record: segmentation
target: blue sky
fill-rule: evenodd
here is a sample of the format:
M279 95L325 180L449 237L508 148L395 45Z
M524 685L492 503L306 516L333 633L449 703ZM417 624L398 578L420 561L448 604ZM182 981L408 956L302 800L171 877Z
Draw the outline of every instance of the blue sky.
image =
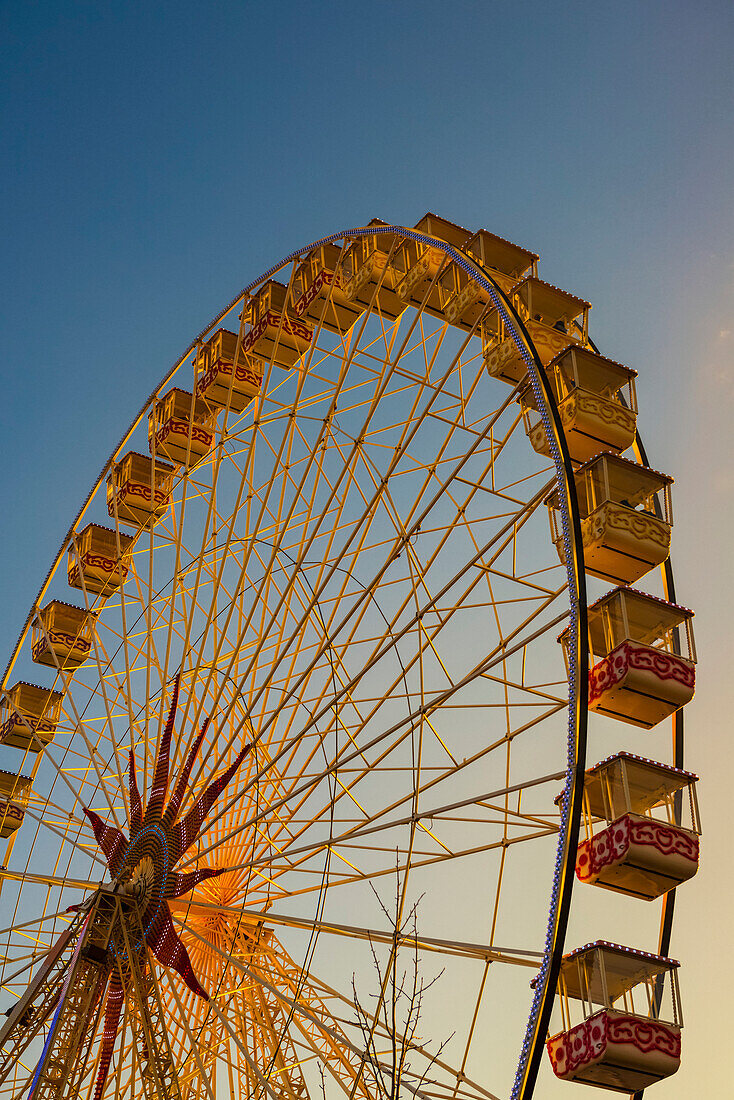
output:
M2 7L4 125L2 315L3 382L0 505L6 521L1 622L6 653L77 507L125 428L165 370L227 300L281 256L311 239L377 217L411 226L428 208L471 228L482 226L540 252L544 278L592 301L591 334L605 353L639 369L640 422L652 464L677 477L675 556L680 601L696 609L701 664L698 701L691 713L691 766L704 772L705 859L696 904L682 899L676 951L704 959L685 976L691 1054L702 1091L717 1092L716 1068L709 1068L703 1018L713 1008L707 984L727 943L733 888L721 885L720 860L730 867L721 802L734 764L728 731L731 600L734 237L734 65L734 7L728 2L509 3L453 1L185 3L6 3ZM708 926L703 951L697 913L724 890L725 911ZM665 1087L668 1097L689 1096L693 1077L680 1075Z

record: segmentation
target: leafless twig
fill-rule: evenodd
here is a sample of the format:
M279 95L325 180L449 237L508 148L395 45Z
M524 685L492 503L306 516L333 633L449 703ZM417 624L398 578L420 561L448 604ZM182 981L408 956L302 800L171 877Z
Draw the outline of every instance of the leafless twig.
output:
M364 1074L376 1100L399 1100L403 1083L410 1079L410 1093L415 1096L451 1036L444 1040L432 1055L417 1040L424 995L442 977L443 971L426 981L420 971L417 930L417 913L421 898L416 901L405 916L401 917L401 883L399 871L396 867L395 912L390 913L372 885L376 899L392 930L391 952L386 963L380 963L374 944L370 939L370 949L379 992L368 995L377 1002L375 1010L370 1013L359 993L355 974L352 981L357 1026L361 1034L365 1053ZM377 1036L388 1039L387 1052L377 1051ZM425 1063L421 1073L413 1067L416 1054ZM410 961L403 961L409 952Z

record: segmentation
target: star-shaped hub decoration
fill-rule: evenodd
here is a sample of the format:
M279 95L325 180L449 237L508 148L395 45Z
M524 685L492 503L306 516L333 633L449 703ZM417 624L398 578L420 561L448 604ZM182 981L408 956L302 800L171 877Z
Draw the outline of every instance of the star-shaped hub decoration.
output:
M131 747L129 761L130 838L113 826L104 823L94 811L84 808L113 879L137 897L143 932L144 944L130 935L140 969L145 970L146 945L163 965L175 969L193 992L208 1000L208 996L194 974L187 951L175 930L167 900L187 894L202 880L222 874L225 868L207 868L180 874L173 869L195 841L213 804L239 768L251 745L247 743L230 766L209 784L188 812L179 819L179 812L187 792L192 769L208 728L209 720L205 722L190 751L167 805L171 743L179 692L179 680L176 676L171 706L156 759L150 796L144 812L137 783L134 754ZM107 986L102 1044L94 1100L101 1099L110 1065L125 995L124 978L130 967L125 948L116 942L114 935L109 947L120 965L112 968Z

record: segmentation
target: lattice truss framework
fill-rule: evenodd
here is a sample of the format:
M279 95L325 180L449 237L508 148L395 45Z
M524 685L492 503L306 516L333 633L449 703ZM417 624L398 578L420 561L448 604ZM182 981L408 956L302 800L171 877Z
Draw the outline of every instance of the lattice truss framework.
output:
M54 670L64 698L58 732L46 751L26 760L34 779L24 827L9 844L4 874L3 990L18 998L47 949L72 918L64 909L87 898L107 868L82 809L92 809L113 827L129 832L128 751L132 749L142 789L149 792L175 673L180 671L181 701L171 748L171 772L181 768L205 719L211 719L192 772L183 811L253 743L177 870L222 872L168 905L207 1001L149 956L140 980L156 983L181 1097L253 1096L295 1100L326 1095L364 1096L371 1093L352 989L377 986L372 1004L377 1049L389 1060L391 1038L378 1020L392 953L418 950L421 967L446 972L427 994L405 1081L408 1089L430 1097L490 1097L488 1065L502 1060L502 1036L490 1037L490 1020L517 1025L528 1014L528 980L540 954L558 816L551 797L564 770L567 682L555 636L568 613L566 575L549 540L544 504L555 473L527 444L515 392L487 377L478 330L459 332L421 310L409 310L395 323L381 315L378 299L350 332L330 333L319 325L302 363L289 370L266 364L261 396L241 413L218 414L214 448L196 467L178 469L169 507L158 523L137 533L126 583L104 601L83 588L84 606L98 612L89 659L76 670ZM123 1097L140 1092L141 1015L133 983L128 983L107 1094ZM49 1021L0 1086L0 1098L15 1096L31 1070ZM385 914L400 923L420 897L418 936L394 937ZM91 1098L100 1055L94 1042L76 1090ZM180 365L173 384L192 389L190 358ZM115 531L130 532L115 514Z

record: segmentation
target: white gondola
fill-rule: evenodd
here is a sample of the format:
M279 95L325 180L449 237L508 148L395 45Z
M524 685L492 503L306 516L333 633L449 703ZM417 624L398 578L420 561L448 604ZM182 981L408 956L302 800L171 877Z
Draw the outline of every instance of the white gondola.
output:
M10 837L22 824L31 791L32 778L0 769L0 838L4 839Z
M672 519L670 496L671 478L620 456L605 453L584 464L574 475L580 515L586 573L616 584L632 584L667 559L670 550ZM561 561L565 564L565 548L558 512L558 495L555 490L547 499L551 524L551 534Z
M201 348L196 359L197 380L196 396L205 402L207 409L212 413L225 407L237 413L244 411L261 390L264 367L264 362L253 355L245 355L241 347L238 352L238 334L225 329L218 329Z
M677 977L678 961L603 941L595 941L563 957L558 984L563 1029L548 1040L547 1049L555 1075L561 1079L590 1085L621 1093L631 1094L675 1073L680 1066L682 1017ZM583 1018L578 1024L572 1021L571 1002L580 1006Z
M95 594L109 595L122 585L128 576L130 555L134 537L90 522L76 537L68 550L67 578L70 586Z
M576 862L576 874L580 881L634 897L653 900L693 877L698 870L700 823L695 787L697 775L626 752L621 752L600 762L586 772L584 787L584 812L585 838L579 843Z
M88 659L92 646L92 632L96 616L83 608L54 599L42 608L33 623L32 634L32 656L34 661L49 667L70 670L77 668Z
M320 324L324 329L340 335L346 333L355 323L364 311L365 307L354 299L347 298L345 291L345 274L342 262L344 255L342 247L328 242L311 251L297 268L293 281L294 316L316 327Z
M279 282L271 279L262 284L243 312L243 318L249 325L241 343L241 351L244 357L252 356L286 369L293 367L307 351L313 335L312 327L296 316L293 310L293 298L286 286Z
M571 460L576 463L584 463L605 451L619 453L631 446L635 438L637 409L633 370L581 347L569 347L553 359L545 370L557 405L562 429L565 435ZM549 455L549 448L545 428L537 411L532 390L528 382L519 396L529 440L538 453Z
M400 317L408 305L397 296L396 288L402 277L395 265L401 239L395 233L382 233L359 237L346 251L342 264L344 283L344 294L347 301L364 309L373 308L384 320L393 321ZM369 226L383 226L388 224L373 218Z
M585 343L587 336L589 303L532 275L523 279L511 292L512 302L523 322L543 366L547 366L568 347ZM506 333L504 325L500 325L496 332L484 340L483 352L487 368L491 375L515 386L527 374L527 365L512 336Z
M598 713L645 728L651 728L689 702L694 695L696 654L692 625L693 611L632 589L617 587L588 608L590 659L589 686L589 708ZM568 629L559 637L568 661Z
M4 697L0 711L0 744L32 753L38 752L52 741L57 730L63 698L63 693L20 681L8 690Z
M508 295L524 276L536 273L538 255L484 230L479 230L467 243L464 249L480 265L487 270L492 280ZM482 315L489 322L487 307L490 301L488 293L458 265L452 263L441 279L442 289L446 297L445 318L451 324L469 330L475 327ZM493 330L496 334L499 330L495 319Z
M444 319L444 311L449 295L443 285L443 277L454 264L442 248L407 239L403 242L396 259L396 268L404 274L397 287L398 296L404 304L423 309L430 314ZM463 248L472 237L472 232L434 214L428 213L414 226L415 230L437 238L459 249Z
M119 521L134 527L143 527L158 520L169 507L175 467L159 459L129 451L119 462L115 463L107 480L107 500L108 514Z
M173 387L156 402L148 417L148 438L150 451L180 465L189 467L197 463L211 450L213 439L213 413L201 397L197 398L190 392Z

